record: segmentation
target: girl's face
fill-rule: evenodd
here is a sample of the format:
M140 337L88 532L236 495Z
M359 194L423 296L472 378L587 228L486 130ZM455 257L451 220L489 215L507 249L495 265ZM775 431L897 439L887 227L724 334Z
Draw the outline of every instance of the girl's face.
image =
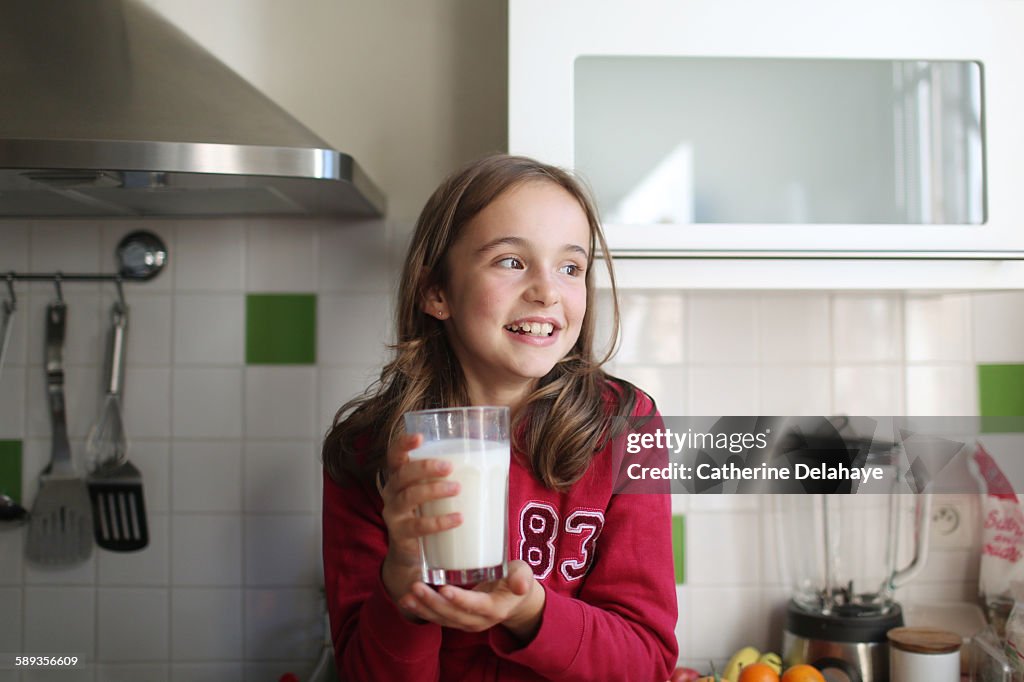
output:
M529 388L571 350L579 337L586 309L585 269L587 265L590 230L586 214L576 199L561 187L548 181L529 181L505 191L469 222L447 253L449 278L446 286L429 291L424 311L432 315L442 313L447 334L471 389L476 386L486 394L496 390Z

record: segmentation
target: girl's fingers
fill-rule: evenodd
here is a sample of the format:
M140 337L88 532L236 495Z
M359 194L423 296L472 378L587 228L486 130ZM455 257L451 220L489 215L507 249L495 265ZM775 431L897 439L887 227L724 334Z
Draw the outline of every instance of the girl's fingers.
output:
M487 627L490 623L485 614L479 613L471 608L467 609L461 606L454 599L450 599L435 591L425 584L419 583L412 587L412 594L416 597L418 609L437 616L460 628L468 628ZM447 594L466 591L446 586L441 589Z
M433 459L416 459L407 462L391 475L388 485L397 493L421 481L442 478L451 473L452 467L448 461Z
M415 538L440 532L453 528L461 524L462 520L461 514L453 513L439 516L423 517L411 517L394 524L395 526L392 532L397 538Z
M400 437L392 446L389 450L386 456L386 463L389 473L397 471L403 464L409 460L408 452L420 446L422 443L423 438L421 434L407 434Z

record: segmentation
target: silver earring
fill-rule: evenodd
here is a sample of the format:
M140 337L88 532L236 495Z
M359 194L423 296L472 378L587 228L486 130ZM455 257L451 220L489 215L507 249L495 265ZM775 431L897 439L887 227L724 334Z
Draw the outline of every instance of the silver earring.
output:
M442 310L439 309L436 315L438 319L443 319L446 317L446 313Z

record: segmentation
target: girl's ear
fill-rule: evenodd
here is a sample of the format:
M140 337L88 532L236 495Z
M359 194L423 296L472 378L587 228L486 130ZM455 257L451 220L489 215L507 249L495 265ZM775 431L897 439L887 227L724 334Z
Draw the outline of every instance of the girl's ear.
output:
M421 291L422 309L424 313L440 320L445 320L448 316L449 312L446 298L442 289L438 284L427 284L421 287ZM424 270L421 276L421 282L429 282L428 273Z

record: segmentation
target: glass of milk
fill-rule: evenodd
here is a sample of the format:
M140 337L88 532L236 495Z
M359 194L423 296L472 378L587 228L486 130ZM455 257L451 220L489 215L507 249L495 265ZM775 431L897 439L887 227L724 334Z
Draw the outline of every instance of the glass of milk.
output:
M424 516L437 516L458 512L462 514L462 524L456 527L420 538L423 580L427 584L468 586L505 577L507 570L507 503L510 460L509 411L507 407L466 407L410 412L404 415L406 433L424 435L423 445L409 453L410 459L438 459L450 461L453 469L446 479L460 483L459 494L423 503L418 512Z

